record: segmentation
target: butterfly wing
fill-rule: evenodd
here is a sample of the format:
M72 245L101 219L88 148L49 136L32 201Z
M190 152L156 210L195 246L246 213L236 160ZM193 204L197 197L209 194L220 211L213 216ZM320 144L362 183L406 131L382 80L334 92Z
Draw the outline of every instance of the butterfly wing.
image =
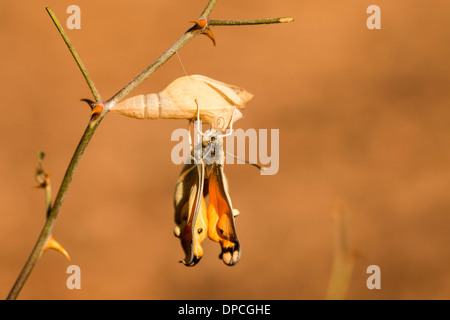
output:
M181 261L187 266L193 266L198 263L203 255L203 249L200 243L205 239L207 232L207 219L206 215L207 211L206 205L203 197L204 179L204 166L202 162L201 164L191 164L185 165L180 175L176 184L174 197L175 217L176 226L175 229L175 236L179 237L185 253L185 259Z
M234 265L240 260L240 244L237 237L234 220L234 213L230 198L226 179L222 165L215 165L209 177L209 194L210 200L207 214L208 218L208 235L212 240L220 243L222 250L220 257L224 262L226 264L230 266Z

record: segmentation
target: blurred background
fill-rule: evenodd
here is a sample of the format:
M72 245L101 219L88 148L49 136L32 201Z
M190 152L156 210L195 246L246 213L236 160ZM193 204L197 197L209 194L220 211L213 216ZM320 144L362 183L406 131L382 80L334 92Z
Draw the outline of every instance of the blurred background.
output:
M18 299L324 299L330 296L330 279L337 261L346 261L341 296L348 299L450 299L450 148L450 94L450 30L447 25L450 9L449 1L387 0L365 1L219 0L210 18L215 19L242 19L293 16L294 24L213 28L217 43L215 48L206 36L197 37L178 53L188 73L205 75L244 88L255 95L236 126L245 129L280 129L280 165L278 174L264 177L248 165L226 165L232 203L242 212L236 221L243 257L235 267L226 267L219 258L220 246L206 239L204 258L192 269L177 262L185 256L178 239L173 236L173 190L181 167L171 163L170 152L177 143L170 140L172 131L188 124L182 120L137 120L110 113L102 122L81 161L54 228L54 237L71 253L71 263L55 251L46 252L36 266ZM45 165L50 172L55 196L72 155L88 123L90 108L79 99L92 97L84 79L44 8L49 5L62 23L104 99L108 99L163 52L191 25L187 22L198 17L208 1L76 1L81 10L81 30L66 30L68 1L21 1L0 2L0 80L2 121L0 127L0 203L0 297L6 297L34 245L45 221L44 192L34 188L38 150L46 153ZM185 73L176 57L172 58L130 95L157 92ZM81 267L81 290L66 289L66 268L73 263ZM381 7L381 30L368 30L366 8L373 3ZM381 270L381 290L368 290L366 267L377 264Z

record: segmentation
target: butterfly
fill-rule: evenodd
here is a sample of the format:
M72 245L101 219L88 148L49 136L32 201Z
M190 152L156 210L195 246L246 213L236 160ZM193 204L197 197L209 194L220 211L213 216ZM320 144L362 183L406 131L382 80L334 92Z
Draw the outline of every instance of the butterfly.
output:
M203 255L202 241L207 237L221 245L220 257L226 265L233 266L239 261L241 253L240 244L236 233L235 216L240 212L233 208L229 193L227 180L224 171L223 135L216 129L208 129L202 136L202 141L198 148L194 148L190 156L190 162L184 166L178 178L175 189L174 196L175 220L176 225L174 233L180 240L186 256L181 262L188 266L194 266L199 262ZM205 197L209 197L209 205L206 205Z

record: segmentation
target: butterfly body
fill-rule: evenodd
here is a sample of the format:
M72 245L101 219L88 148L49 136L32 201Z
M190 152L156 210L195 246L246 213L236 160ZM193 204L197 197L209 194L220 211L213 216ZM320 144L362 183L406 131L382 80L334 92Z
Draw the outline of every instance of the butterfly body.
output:
M240 244L235 231L234 216L238 211L233 209L228 190L228 184L224 172L223 142L219 131L210 129L203 134L200 153L195 148L191 155L191 163L184 166L176 184L174 201L176 226L175 234L180 240L186 256L182 262L188 266L193 266L200 261L203 254L202 241L208 236L211 240L220 243L222 250L220 256L224 263L231 266L236 264L240 257ZM205 197L209 197L209 203L206 207Z

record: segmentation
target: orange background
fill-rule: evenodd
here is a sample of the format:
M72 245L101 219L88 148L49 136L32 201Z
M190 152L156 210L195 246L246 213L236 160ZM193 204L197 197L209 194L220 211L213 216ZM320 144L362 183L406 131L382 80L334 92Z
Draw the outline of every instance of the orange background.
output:
M187 268L177 262L184 257L179 241L173 235L173 190L181 167L171 163L170 153L176 142L169 141L173 129L186 126L185 120L135 120L110 113L103 121L81 161L55 226L54 236L69 252L73 260L69 263L54 250L43 255L18 298L24 299L325 299L332 269L335 243L333 216L341 209L348 221L346 236L355 261L346 299L450 299L450 214L450 106L450 50L449 1L369 1L219 0L210 18L235 19L293 16L297 21L284 25L213 28L218 44L215 48L204 35L196 38L179 52L187 73L204 75L245 88L255 95L236 127L280 130L280 170L275 176L262 176L252 167L241 165L225 166L234 205L241 213L236 222L242 249L241 261L234 267L227 267L218 258L220 246L206 239L204 259L194 268ZM93 97L44 8L50 6L64 26L70 1L19 1L0 2L0 68L1 72L0 183L0 297L6 297L44 225L44 192L33 188L38 151L46 151L46 166L51 174L54 196L88 120L90 109L80 99ZM105 100L113 95L176 40L202 11L207 1L132 1L76 1L81 9L81 30L66 31ZM176 78L185 75L175 56L131 94L158 92ZM71 263L81 266L81 290L66 289L66 269ZM381 6L382 30L368 30L366 8L373 3ZM373 264L381 267L381 290L366 289L366 268Z

